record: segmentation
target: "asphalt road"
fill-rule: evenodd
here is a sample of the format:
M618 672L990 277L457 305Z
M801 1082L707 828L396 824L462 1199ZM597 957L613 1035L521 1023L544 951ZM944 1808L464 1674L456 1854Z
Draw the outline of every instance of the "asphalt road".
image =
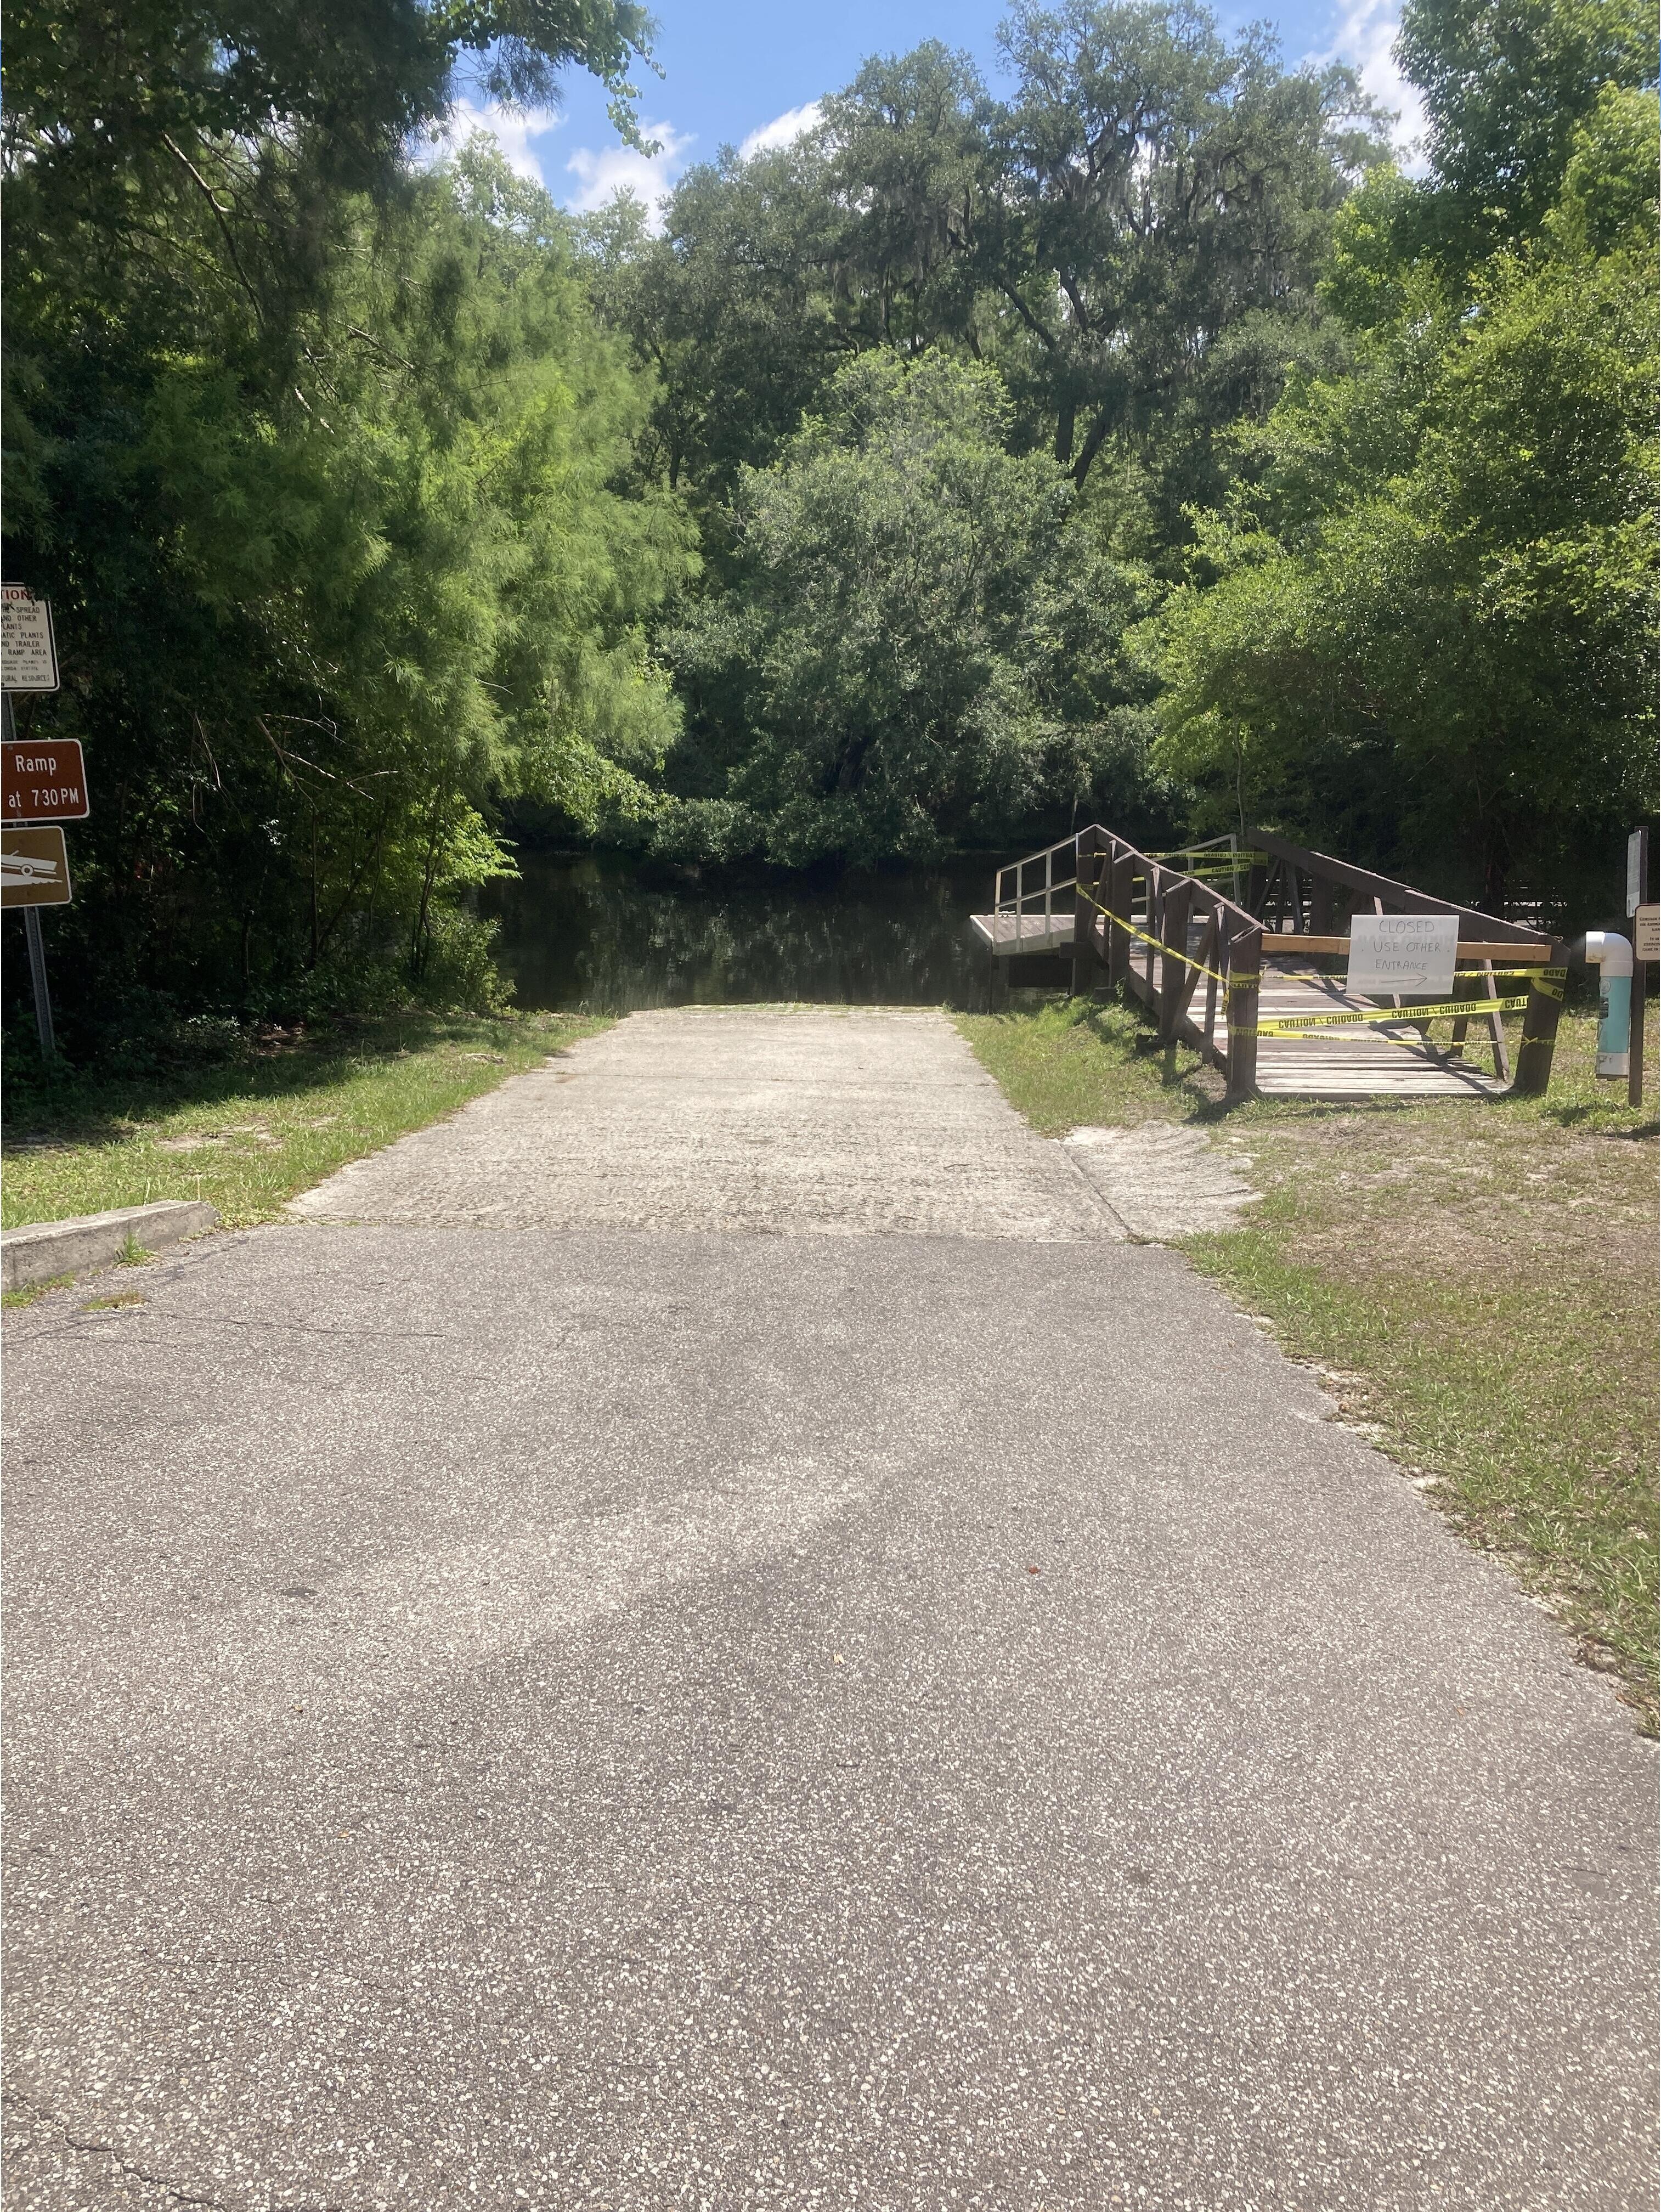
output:
M905 1031L910 1074L869 1110L896 1158L893 1211L933 1206L931 1231L887 1224L870 1146L839 1146L876 1024L809 1041L797 1074L711 1073L705 1031L654 1017L689 1071L626 1145L582 1114L642 1040L633 1024L335 1182L343 1218L212 1237L145 1271L145 1305L94 1313L67 1292L6 1317L7 2205L20 2208L709 2208L1319 2212L1409 2207L1609 2212L1652 2201L1654 1757L1617 1703L1498 1568L1461 1548L1398 1472L1332 1420L1332 1403L1170 1250L1124 1242L1075 1167L1017 1124L942 1023ZM470 1197L444 1228L405 1220L412 1154ZM766 1174L797 1188L791 1234L730 1224ZM492 1146L532 1218L482 1213ZM525 1101L554 1094L542 1182ZM779 1036L735 1022L731 1051L776 1055Z

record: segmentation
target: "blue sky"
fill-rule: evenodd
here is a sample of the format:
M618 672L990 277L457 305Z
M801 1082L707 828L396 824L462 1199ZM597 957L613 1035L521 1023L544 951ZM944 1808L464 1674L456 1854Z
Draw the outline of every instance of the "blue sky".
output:
M999 82L995 28L1007 10L1006 0L845 0L832 7L789 8L763 0L656 0L662 78L638 70L641 115L663 149L652 163L621 145L607 118L603 92L580 71L569 74L562 111L539 116L506 115L464 101L456 119L461 131L481 123L492 130L515 167L541 179L561 204L574 210L598 205L623 185L654 200L691 164L713 156L722 143L777 143L799 128L816 97L846 82L869 53L902 52L931 36L970 51L995 87ZM1276 23L1288 60L1342 58L1359 65L1369 91L1404 114L1401 135L1410 141L1415 120L1410 96L1390 58L1400 0L1290 0L1282 9L1220 5L1215 12L1228 30L1266 15Z

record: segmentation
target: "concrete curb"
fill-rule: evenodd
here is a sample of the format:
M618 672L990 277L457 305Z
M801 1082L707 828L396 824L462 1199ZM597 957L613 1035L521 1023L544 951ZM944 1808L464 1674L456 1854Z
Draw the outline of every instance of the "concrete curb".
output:
M205 1200L161 1201L53 1222L29 1224L0 1232L0 1286L8 1291L118 1259L130 1235L146 1251L158 1249L218 1225L217 1208Z

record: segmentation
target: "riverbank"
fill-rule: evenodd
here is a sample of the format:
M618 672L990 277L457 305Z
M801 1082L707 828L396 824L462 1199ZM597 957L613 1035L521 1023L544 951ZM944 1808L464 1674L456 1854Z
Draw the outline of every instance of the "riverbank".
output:
M343 1165L431 1122L606 1024L601 1018L537 1014L486 1018L403 1016L362 1024L268 1034L207 1065L123 1077L65 1073L51 1081L31 1069L12 1072L8 1085L0 1196L6 1228L167 1199L207 1199L229 1227L274 1219L291 1199Z
M1288 1353L1323 1370L1351 1422L1396 1459L1476 1546L1499 1555L1574 1634L1587 1663L1614 1672L1651 1732L1657 1719L1657 1179L1655 1109L1629 1110L1623 1089L1594 1076L1595 1016L1572 1009L1564 1016L1550 1092L1545 1099L1362 1107L1262 1101L1222 1116L1212 1076L1189 1052L1157 1055L1128 1009L1054 1002L997 1015L959 1017L961 1031L1016 1106L1046 1134L1082 1123L1195 1122L1264 1194L1243 1228L1184 1241L1188 1256L1270 1327Z

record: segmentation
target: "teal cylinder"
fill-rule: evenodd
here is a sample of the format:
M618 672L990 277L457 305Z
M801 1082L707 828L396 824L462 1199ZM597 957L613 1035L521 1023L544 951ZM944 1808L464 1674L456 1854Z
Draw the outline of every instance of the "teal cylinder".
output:
M1599 1077L1627 1078L1629 1067L1631 1004L1631 975L1603 974L1600 978L1599 1025L1597 1041L1597 1073Z

